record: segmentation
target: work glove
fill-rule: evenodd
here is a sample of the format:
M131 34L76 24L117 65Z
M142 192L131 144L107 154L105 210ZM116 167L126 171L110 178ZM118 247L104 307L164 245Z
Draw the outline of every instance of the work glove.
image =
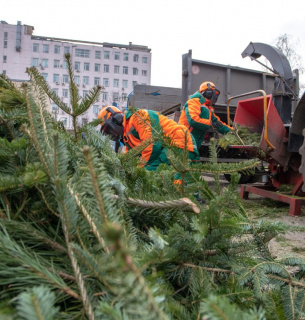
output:
M212 127L217 130L223 126L223 122L222 124L221 122L217 120L218 121L212 122Z

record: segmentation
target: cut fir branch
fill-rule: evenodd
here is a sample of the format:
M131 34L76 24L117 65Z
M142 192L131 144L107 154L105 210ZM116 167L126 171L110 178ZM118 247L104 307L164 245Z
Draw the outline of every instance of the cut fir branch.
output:
M56 272L52 263L40 255L36 254L29 248L18 244L10 235L4 225L0 220L1 225L0 244L0 250L2 258L1 263L2 267L6 264L6 277L0 277L0 284L3 285L11 281L11 283L21 283L27 287L33 285L33 282L36 286L39 283L44 284L48 284L60 290L70 296L76 299L79 299L78 294L70 288ZM17 286L15 290L23 290ZM19 271L16 275L15 269ZM3 274L4 268L2 272Z
M160 307L150 287L148 286L146 281L141 272L135 264L132 257L125 246L123 236L123 229L118 224L108 223L104 226L105 233L109 241L113 244L112 248L114 256L117 262L118 273L122 267L125 269L126 279L125 285L131 285L135 288L137 288L138 296L134 296L132 291L129 290L132 288L126 288L130 294L130 296L121 296L120 291L122 292L119 287L113 288L121 297L125 302L123 305L127 312L131 312L130 307L133 305L138 308L136 301L138 298L146 305L143 305L144 310L138 311L139 315L143 312L146 316L145 319L156 319L165 320L169 319Z
M65 102L60 98L58 96L52 89L39 72L35 67L30 67L27 71L33 81L37 84L40 89L44 90L45 94L62 110L66 113L71 116L72 120L74 136L77 141L79 138L78 117L86 112L92 105L98 101L101 91L101 86L96 86L89 90L85 97L81 98L78 88L75 83L74 72L72 65L71 55L68 52L65 56L65 62L68 70L69 80L70 102L70 106L66 106Z
M17 108L21 110L25 108L25 96L27 89L27 84L23 83L20 87L16 86L9 78L2 74L1 76L0 74L0 94L1 108L3 108L7 112Z
M236 124L235 125L235 130L230 132L225 135L224 135L219 139L218 144L221 148L226 149L228 146L233 145L246 145L250 146L257 147L260 145L261 137L261 135L252 131L251 132L251 128L246 127Z
M194 172L210 173L215 174L223 174L227 173L230 174L236 172L244 172L244 173L248 172L252 170L259 165L260 162L255 159L251 159L253 160L246 160L239 163L205 163L201 165L203 166L195 166L190 168L189 171Z
M90 320L94 320L95 318L91 302L89 298L83 275L81 272L80 267L77 260L72 248L73 242L73 238L72 234L73 230L71 228L72 225L69 217L70 213L64 199L66 197L61 197L66 193L61 189L65 188L58 178L56 180L56 184L58 199L60 203L60 216L65 240L68 254L74 273L75 278L80 292L82 302L84 306L87 315Z
M20 294L16 299L17 303L17 308L19 316L24 319L30 320L51 320L55 319L58 315L59 311L59 307L55 307L55 293L51 292L50 288L43 286L36 286Z
M199 312L199 302L208 302L209 293L199 286L209 281L214 293L221 296L228 295L231 303L237 301L245 317L252 313L248 306L268 306L264 298L268 292L278 296L277 302L284 306L287 320L291 314L296 320L304 305L304 263L294 260L278 263L287 271L291 266L296 272L289 275L278 267L260 263L275 262L268 254L266 244L274 234L286 232L283 227L251 222L242 206L235 205L234 184L221 190L221 194L210 189L209 185L199 178L203 172L219 173L252 170L249 162L240 166L215 163L190 165L186 159L186 154L176 154L166 137L162 140L161 133L155 132L158 141L172 152L174 166L160 166L154 174L136 166L135 161L113 153L109 142L91 128L86 129L86 139L77 141L64 130L59 130L44 111L43 95L38 82L33 86L38 99L30 95L30 86L16 93L14 87L6 88L0 95L0 135L7 138L0 153L5 165L0 168L1 178L8 175L22 179L25 171L31 176L26 185L13 185L0 195L0 219L18 250L1 237L0 282L0 295L9 301L26 288L38 285L47 285L61 303L61 316L73 319L74 315L90 318L99 317L97 307L99 300L112 316L148 319L195 319L208 314ZM172 181L175 168L192 174L195 181L186 185L185 192L191 199L195 190L205 190L207 205L201 207L201 214L195 215L182 205ZM47 181L36 185L38 170L49 168ZM220 309L224 314L235 314L227 303L221 304ZM29 137L25 148L17 140L25 131ZM240 277L245 282L239 292L233 289ZM86 142L91 147L87 157L82 151ZM101 215L99 201L103 203L106 219ZM77 89L74 85L74 98L80 106ZM109 221L117 223L117 228L108 225ZM245 299L245 294L239 294L242 290L250 292ZM196 292L192 286L195 282L199 285ZM19 153L17 159L13 156L14 150ZM151 229L160 230L153 236ZM26 111L26 99L31 110ZM209 224L209 220L213 215L215 219ZM30 163L41 162L31 167ZM176 304L169 306L173 299ZM210 224L213 232L208 232ZM182 313L177 316L179 307ZM78 111L84 110L84 104Z
M72 186L68 186L69 190L71 194L75 199L78 206L85 217L93 232L98 241L102 246L102 247L106 253L109 253L109 250L105 243L105 242L96 225L92 219L88 211L82 203L77 194L74 193L71 187Z
M87 161L89 169L95 194L97 198L98 203L103 220L104 224L105 223L107 222L107 218L103 202L102 197L100 193L97 181L97 176L94 170L89 147L84 147L83 150L83 152Z
M144 208L153 208L157 209L176 208L174 207L181 208L185 208L185 209L193 212L198 214L200 211L199 207L193 202L189 199L187 198L183 198L175 200L161 201L150 201L138 199L131 198L127 198L126 201L129 205L130 204Z

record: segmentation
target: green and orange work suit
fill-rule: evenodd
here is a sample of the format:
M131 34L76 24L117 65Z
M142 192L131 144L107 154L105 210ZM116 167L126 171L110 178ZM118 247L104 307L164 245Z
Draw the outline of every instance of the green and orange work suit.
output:
M149 110L140 109L134 113L128 111L124 117L123 122L124 131L123 134L123 141L127 151L141 144L145 141L154 139L155 135L161 132L170 139L172 145L182 149L186 147L189 152L189 159L195 161L199 161L199 155L194 138L192 136L189 131L185 126L177 124L176 122L156 112ZM161 163L170 164L166 154L166 147L165 149L159 141L152 141L152 143L142 151L140 163L145 166L146 169L155 171Z
M228 133L232 128L228 126L223 122L221 121L219 117L215 115L214 110L211 106L206 105L206 100L201 93L197 91L197 92L190 96L190 98L185 104L180 115L179 124L186 126L190 131L196 141L197 149L199 150L204 138L207 131L211 126L215 128L219 133L224 134Z

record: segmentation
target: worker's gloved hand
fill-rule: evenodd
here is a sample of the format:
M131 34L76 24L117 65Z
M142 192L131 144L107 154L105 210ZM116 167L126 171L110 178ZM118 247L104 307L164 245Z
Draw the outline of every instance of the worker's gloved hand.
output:
M196 198L197 201L201 204L205 204L206 202L204 199L200 198Z
M219 121L218 120L213 122L212 123L212 127L217 130L218 129L222 127L224 125Z
M197 201L202 204L205 204L206 201L204 201L206 200L199 197L199 193L197 190L195 193L194 191L194 196Z

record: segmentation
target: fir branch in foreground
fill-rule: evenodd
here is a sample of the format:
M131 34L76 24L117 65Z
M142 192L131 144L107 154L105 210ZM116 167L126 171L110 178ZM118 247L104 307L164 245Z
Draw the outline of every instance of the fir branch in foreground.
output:
M55 294L48 288L44 286L36 286L20 294L17 298L17 306L18 314L22 319L29 320L52 320L57 318L59 311L59 307L55 307Z

